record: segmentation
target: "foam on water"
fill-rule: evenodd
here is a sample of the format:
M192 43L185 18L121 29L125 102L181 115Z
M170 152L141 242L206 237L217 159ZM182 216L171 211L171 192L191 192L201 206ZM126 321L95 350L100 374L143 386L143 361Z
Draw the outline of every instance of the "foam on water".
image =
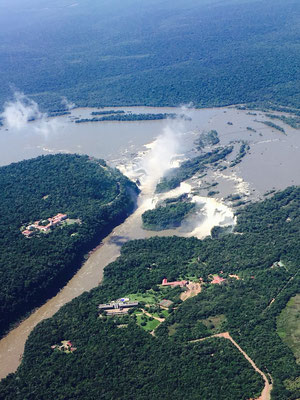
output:
M188 236L194 236L201 239L211 234L211 229L215 226L226 226L235 225L236 221L236 218L231 208L226 205L220 201L213 198L198 196L193 196L192 201L196 203L200 206L200 210L198 212L199 222L195 228L190 232Z

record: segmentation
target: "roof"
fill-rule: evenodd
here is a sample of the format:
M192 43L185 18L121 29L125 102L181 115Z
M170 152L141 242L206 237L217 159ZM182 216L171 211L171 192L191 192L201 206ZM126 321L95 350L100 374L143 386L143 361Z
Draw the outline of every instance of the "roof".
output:
M178 281L168 282L166 278L164 278L162 282L162 285L167 286L167 285L170 286L184 286L189 282L185 280Z
M210 282L213 284L220 284L225 281L225 279L217 275L213 277L215 278Z
M29 236L33 235L34 232L29 230L26 230L22 231L22 234L25 236Z
M158 304L163 307L167 307L167 308L173 304L174 303L170 300L164 299Z

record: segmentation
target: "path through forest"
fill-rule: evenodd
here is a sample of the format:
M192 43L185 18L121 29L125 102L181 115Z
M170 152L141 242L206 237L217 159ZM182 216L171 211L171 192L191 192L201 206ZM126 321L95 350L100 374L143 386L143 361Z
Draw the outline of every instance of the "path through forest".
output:
M242 349L237 343L230 335L229 332L223 332L225 333L216 334L205 338L193 340L189 342L197 342L206 340L210 338L217 337L222 337L231 341L234 346L242 353L245 358L252 366L263 378L265 385L260 397L255 400L271 400L271 398L272 384L270 384L265 374L258 368L254 362Z

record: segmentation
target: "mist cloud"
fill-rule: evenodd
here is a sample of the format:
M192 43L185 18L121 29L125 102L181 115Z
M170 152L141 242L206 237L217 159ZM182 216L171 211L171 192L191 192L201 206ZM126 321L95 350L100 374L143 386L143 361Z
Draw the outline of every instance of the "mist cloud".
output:
M64 95L62 98L62 102L61 100L62 106L63 104L68 111L69 111L76 107L76 104L72 102L68 101L68 100Z
M175 167L174 163L178 157L181 149L181 144L182 136L185 131L185 126L183 118L172 120L168 120L167 124L163 130L162 134L158 136L156 140L148 146L149 150L142 161L142 168L146 173L144 178L141 185L149 187L149 190L153 190L159 181L169 169Z
M51 133L56 132L59 126L58 120L54 118L48 119L47 114L40 111L38 104L23 93L19 92L14 92L14 100L6 102L4 105L4 110L0 116L2 119L5 126L10 130L21 132L28 128L30 125L32 131L45 137L46 137Z
M18 92L15 92L13 101L6 102L4 106L4 110L1 116L4 122L8 129L12 129L21 130L26 126L29 121L42 119L43 115L39 110L37 103L30 99L22 93Z

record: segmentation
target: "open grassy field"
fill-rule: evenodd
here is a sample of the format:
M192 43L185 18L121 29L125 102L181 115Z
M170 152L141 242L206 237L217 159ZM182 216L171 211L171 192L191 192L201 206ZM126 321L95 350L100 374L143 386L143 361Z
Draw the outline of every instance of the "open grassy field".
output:
M158 285L157 290L150 289L143 293L139 292L135 293L127 294L126 297L130 298L131 301L135 301L142 302L147 304L152 305L158 304L161 300L166 299L170 299L179 298L180 291L180 289L178 294L177 291L178 288L164 287L160 285Z
M159 293L157 293L152 290L149 290L144 293L138 293L128 294L126 297L130 298L131 301L146 302L144 303L150 304L154 304L158 303L161 299L160 298Z
M286 307L280 314L277 320L277 333L281 338L290 348L293 352L296 358L298 363L300 362L300 294L297 294L295 297L291 298Z
M160 323L159 321L154 319L152 320L147 316L143 314L139 314L138 316L137 314L137 321L136 319L137 324L147 331L151 331L155 329ZM146 322L146 325L142 325L143 322Z
M153 313L152 315L155 317L163 318L167 318L169 315L169 314L168 310L161 309L159 313L157 312Z

